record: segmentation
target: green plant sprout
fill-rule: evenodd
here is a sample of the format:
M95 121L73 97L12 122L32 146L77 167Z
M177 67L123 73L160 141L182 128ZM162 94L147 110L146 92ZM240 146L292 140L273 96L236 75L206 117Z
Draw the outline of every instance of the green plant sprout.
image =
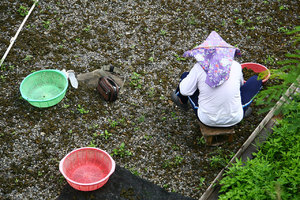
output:
M0 68L2 71L6 71L7 69L7 65L4 63L3 63ZM14 69L14 65L9 65L8 68L9 70L13 70Z
M164 36L164 35L168 34L166 33L168 32L162 29L160 30L160 34Z
M43 27L46 29L48 29L50 26L50 21L49 20L41 22L43 23Z
M177 117L175 112L171 112L171 115L173 119L178 119L178 115Z
M97 129L99 126L99 124L94 124L93 127L95 129Z
M177 150L179 150L179 146L178 146L175 144L173 144L172 147L172 149L176 151Z
M221 168L226 166L229 161L229 159L224 157L225 156L218 155L216 155L211 158L210 159L210 166L214 168Z
M196 25L196 20L194 16L193 16L189 19L188 23L191 25Z
M175 165L179 165L181 163L183 163L181 162L185 159L184 158L180 156L176 156L175 159Z
M93 132L93 137L96 138L100 135L96 132L94 134Z
M183 162L184 158L180 156L178 156L178 155L174 157L165 161L162 166L164 168L168 168L177 167Z
M286 6L282 5L279 7L279 10L282 10L280 11L284 10L288 10L288 8Z
M89 25L83 29L85 32L89 32L91 29L91 25Z
M224 28L225 27L227 23L226 24L226 20L222 20L221 24Z
M248 30L255 30L255 26L252 26L250 27L245 28Z
M145 136L144 134L144 139L149 140L153 137L151 136L146 134Z
M175 56L177 61L185 61L186 59L186 58L178 56L180 55L175 54L173 55Z
M4 75L0 75L1 80L4 82L6 78Z
M125 118L122 118L118 120L118 124L125 125L126 125L125 120Z
M275 59L276 59L274 55L267 55L265 61L264 59L264 64L266 65L270 64L268 65L274 65L276 63Z
M154 62L154 57L152 55L148 60L152 62Z
M235 23L241 26L246 22L242 21L244 20L240 18L236 20Z
M145 116L143 115L139 117L138 122L141 123L145 121Z
M5 71L6 69L6 65L7 64L3 63L0 68L1 68L2 71Z
M80 38L76 38L75 40L78 44L79 42L80 44L81 40Z
M166 97L163 95L161 95L160 98L160 100L166 100Z
M152 98L153 96L154 98L155 91L156 90L152 87L147 91L148 97Z
M197 188L198 190L202 190L201 189L205 183L205 179L206 178L202 177L200 178L200 182Z
M278 33L279 32L285 33L289 31L290 30L285 27L279 27L278 29Z
M93 140L89 142L91 143L87 146L90 147L96 147L95 140Z
M110 127L114 128L118 125L118 121L113 120L109 119L108 120L109 124L110 122Z
M137 89L137 88L141 88L142 87L141 82L141 75L135 72L133 72L131 76L131 78L130 83L129 83L131 87L133 87Z
M113 149L113 151L112 155L119 156L119 157L132 156L132 152L128 150L125 149L125 143L123 143L125 142L121 143L120 147L118 148Z
M137 170L133 167L132 167L128 169L133 175L138 176L141 174L137 171L139 170Z
M25 6L23 6L21 5L18 10L17 10L22 17L26 16L28 14L29 10L29 8Z
M110 138L112 135L112 134L107 131L109 130L105 130L104 133L101 133L100 136L104 137L106 140Z
M40 171L38 171L38 176L42 176L44 174Z
M78 108L77 109L81 114L85 114L89 113L89 110L84 109L80 104L78 104Z
M198 137L197 140L197 144L200 145L206 144L205 138L202 136L200 137Z
M63 108L69 108L71 106L68 104L63 104Z
M31 61L33 57L32 55L26 55L26 56L23 60L26 62Z

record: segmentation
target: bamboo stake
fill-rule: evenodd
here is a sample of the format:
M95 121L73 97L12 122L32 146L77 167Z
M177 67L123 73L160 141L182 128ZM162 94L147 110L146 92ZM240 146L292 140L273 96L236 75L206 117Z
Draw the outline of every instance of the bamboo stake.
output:
M17 38L19 34L27 20L31 13L35 7L39 0L35 0L35 1L28 13L25 17L22 23L16 33L14 37L12 38L11 38L9 47L8 48L5 53L0 62L0 65L1 67L8 54L13 45Z

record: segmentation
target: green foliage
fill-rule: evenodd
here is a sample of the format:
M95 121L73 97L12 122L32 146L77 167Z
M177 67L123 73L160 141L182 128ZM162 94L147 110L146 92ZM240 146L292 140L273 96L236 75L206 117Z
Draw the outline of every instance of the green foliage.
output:
M205 138L202 136L201 137L197 137L197 143L198 145L202 145L206 144Z
M223 200L228 199L252 199L256 200L283 199L300 199L300 189L299 185L300 181L300 106L299 102L300 100L300 95L296 93L291 95L283 105L280 110L284 117L278 123L274 128L274 132L265 143L261 145L261 149L255 154L255 158L244 163L238 160L225 173L224 178L220 181L221 187L219 199ZM295 52L286 54L287 59L277 63L283 66L279 69L271 70L271 79L280 79L280 84L271 86L259 93L257 100L258 104L265 105L265 110L269 110L288 88L293 82L299 89L300 61L300 50L295 50ZM292 44L297 45L300 39L300 26L297 26L294 30L286 33L292 35ZM273 57L267 57L266 62L274 62Z
M225 172L225 177L219 182L222 185L221 190L220 200L231 199L229 200L240 199L255 199L259 200L280 199L300 199L300 189L299 185L300 181L300 110L300 95L296 94L290 103L283 106L282 112L284 116L273 129L274 131L267 141L262 145L260 150L255 154L255 158L244 163L240 160L236 160L236 163Z
M132 152L129 152L131 151L125 149L125 143L121 143L120 147L118 148L113 149L113 151L112 155L115 156L113 155L117 156L122 157L128 156L132 156Z
M226 156L222 155L224 156L220 155L216 155L210 158L210 166L214 168L222 168L226 166L229 161L229 160Z
M162 35L166 35L167 33L167 31L162 29L160 31L161 36Z
M85 32L89 32L91 29L91 25L89 25L83 29Z
M26 57L22 60L26 62L27 62L32 60L33 56L31 55L26 55Z
M77 109L81 114L85 114L89 113L89 110L84 109L80 104L78 104L78 108Z
M149 140L154 136L149 135L145 134L147 135L144 135L144 139Z
M4 75L0 75L0 79L4 82L6 78Z
M21 5L18 10L17 10L20 15L24 17L25 16L28 14L29 10L30 9L26 6L23 6Z
M106 139L106 140L110 138L112 135L113 134L109 133L106 129L104 132L99 135L103 137Z
M95 140L90 141L90 144L87 146L90 147L97 147L96 143L95 145Z
M140 174L137 169L134 168L136 167L132 167L128 168L125 164L125 168L129 170L133 175L137 176L141 175Z
M178 155L174 157L165 161L162 166L163 168L167 168L178 167L184 160L184 158L180 156L178 156Z
M145 121L145 117L146 116L142 115L138 118L138 122L141 123Z
M2 71L5 71L9 69L9 70L13 70L15 68L14 65L9 65L7 68L7 64L3 63L0 67L1 72Z
M205 184L205 179L206 178L202 177L200 178L200 182L196 189L201 190L201 189Z
M75 41L78 43L82 42L81 41L81 39L79 38L75 38Z
M188 19L188 23L191 25L196 25L197 24L196 19L194 16L192 16Z
M243 23L245 23L243 19L240 18L236 20L235 23L241 26L245 24Z
M46 20L48 21L43 21L42 24L43 22L43 26L46 30L47 29L50 27L50 21Z
M142 87L141 82L141 75L135 72L133 72L131 76L131 78L130 83L129 83L131 87L136 88L134 89L140 88Z
M109 119L108 120L110 124L110 127L114 128L119 124L118 121L113 120Z
M271 70L271 75L270 79L276 79L280 81L280 84L276 84L268 87L268 88L263 90L257 95L256 100L257 105L264 105L265 107L261 112L268 111L280 98L289 87L290 85L294 83L296 87L299 87L299 79L297 80L300 74L300 50L295 50L295 52L286 54L287 59L277 63L283 66L279 69ZM293 30L288 32L287 34L292 35L292 42L295 46L300 40L300 26L298 26Z
M152 62L154 62L154 57L152 55L148 60Z
M152 86L151 88L149 88L148 92L147 90L148 97L152 98L152 96L153 98L155 94L155 90Z
M174 54L174 56L175 56L177 61L184 61L188 58L181 57L177 54Z
M268 65L271 66L276 64L275 57L274 55L266 55L266 60L265 58L264 63L267 67Z

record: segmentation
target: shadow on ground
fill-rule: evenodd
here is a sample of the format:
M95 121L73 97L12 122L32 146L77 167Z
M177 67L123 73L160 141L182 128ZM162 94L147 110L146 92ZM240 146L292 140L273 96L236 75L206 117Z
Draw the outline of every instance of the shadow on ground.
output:
M66 184L57 200L90 200L94 199L109 200L193 200L192 198L186 197L176 193L172 193L168 192L162 188L150 182L140 178L134 175L129 171L117 165L114 173L103 187L97 190L89 192L84 192L73 189L70 185Z

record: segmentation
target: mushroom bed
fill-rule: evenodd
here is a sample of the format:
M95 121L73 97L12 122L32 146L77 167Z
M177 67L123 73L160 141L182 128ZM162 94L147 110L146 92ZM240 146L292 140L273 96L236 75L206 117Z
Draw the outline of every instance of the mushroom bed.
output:
M285 54L293 49L286 31L300 24L298 0L262 1L229 1L225 0L211 1L181 1L83 0L46 0L38 2L0 69L0 153L0 199L56 199L67 183L58 170L59 162L69 151L86 146L94 146L110 153L118 166L128 169L131 173L151 182L171 192L175 192L187 197L198 199L222 168L236 152L264 117L264 114L257 114L260 107L253 104L253 114L234 127L236 133L232 142L218 147L207 147L202 137L197 120L192 111L183 112L171 102L170 93L176 88L181 74L191 68L195 62L194 58L183 59L182 54L202 42L211 31L216 31L228 43L240 48L242 55L237 61L259 63L270 69L282 67L275 63L285 58ZM122 70L126 78L123 92L115 102L109 103L102 100L96 90L79 83L79 89L74 89L69 85L64 99L53 107L43 109L34 107L20 97L19 87L23 79L32 72L44 69L73 70L78 74L100 69L104 65L112 65ZM23 13L32 6L33 0L8 0L0 2L0 56L4 54L24 18ZM280 83L275 79L269 79L264 87Z

